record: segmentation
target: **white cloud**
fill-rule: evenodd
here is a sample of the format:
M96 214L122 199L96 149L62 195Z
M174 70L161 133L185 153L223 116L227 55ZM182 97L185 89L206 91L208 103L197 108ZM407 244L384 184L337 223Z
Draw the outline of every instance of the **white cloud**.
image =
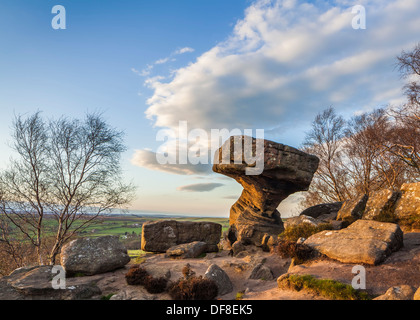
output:
M191 164L160 164L157 160L155 152L149 150L143 149L145 150L135 150L133 157L132 155L131 163L136 166L146 168L152 170L164 172L173 174L186 175L207 175L212 172L210 164L199 164L195 165Z
M174 52L175 55L178 55L186 53L190 53L196 51L193 48L189 47L186 47L179 49Z
M197 192L208 192L213 190L216 188L224 186L224 184L218 183L199 183L195 184L192 184L178 187L177 189L178 191Z
M398 101L401 97L401 79L394 68L395 58L403 49L408 49L419 40L420 8L416 0L336 1L332 3L320 0L313 3L298 1L276 1L262 0L256 2L246 10L244 19L238 21L228 39L220 43L198 57L195 62L177 70L166 82L156 79L148 84L154 93L148 100L149 107L146 112L147 117L153 120L156 126L176 128L179 120L186 120L190 125L208 130L212 128L287 128L292 122L294 128L310 122L318 112L331 105L342 111L371 108L385 104L385 100ZM367 14L367 30L354 30L351 26L353 15L350 8L357 4L364 4Z
M168 57L160 59L156 61L155 60L155 64L163 64L169 61L170 58Z

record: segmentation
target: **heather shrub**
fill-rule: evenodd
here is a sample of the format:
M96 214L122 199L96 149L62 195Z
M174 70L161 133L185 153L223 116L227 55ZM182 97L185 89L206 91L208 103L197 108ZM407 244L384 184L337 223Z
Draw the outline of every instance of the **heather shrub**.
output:
M155 278L150 275L146 277L145 281L144 286L149 293L154 294L165 292L167 287L168 281L165 277L161 277Z
M133 265L129 270L125 276L127 284L132 285L145 285L145 284L148 279L149 275L147 271L143 268L138 265Z
M218 293L218 289L216 283L212 280L201 277L203 276L197 277L194 276L187 279L180 279L176 282L171 285L168 291L171 297L176 300L211 300L215 299Z
M277 246L274 248L274 252L283 258L293 258L296 264L300 264L314 257L315 254L313 249L307 245L303 244L299 244L295 242L286 240L279 240Z

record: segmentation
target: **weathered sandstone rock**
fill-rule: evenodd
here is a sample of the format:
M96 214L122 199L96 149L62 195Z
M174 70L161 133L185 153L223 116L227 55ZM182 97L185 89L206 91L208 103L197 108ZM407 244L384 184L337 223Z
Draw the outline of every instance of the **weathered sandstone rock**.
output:
M318 220L317 219L310 216L300 215L299 216L287 218L284 223L284 227L287 228L300 225L301 224L308 224L312 226L316 226L322 222Z
M204 277L211 280L215 281L216 284L218 288L218 296L223 295L229 293L233 291L233 285L229 277L224 270L219 267L219 266L215 264L211 264L205 273Z
M408 184L403 184L400 190L402 194L400 199L398 202L394 213L397 218L402 219L406 219L411 217L415 217L420 218L420 183L406 183Z
M400 286L395 286L388 289L385 294L384 294L373 299L374 300L413 300L413 299L415 292L415 288L411 286L407 285L402 285Z
M381 218L387 217L391 218L394 214L396 204L400 197L401 192L388 189L384 189L379 191L378 191L371 194L366 204L366 207L363 214L363 219L374 220Z
M337 220L350 220L348 221L356 220L362 218L362 216L365 210L366 204L368 200L368 196L366 195L361 195L353 199L345 201L340 209L337 214Z
M326 215L331 215L331 219L335 219L336 216L338 212L341 208L343 204L343 202L336 202L332 203L328 203L316 205L308 208L304 210L300 213L300 215L309 216L313 218L318 218L319 216ZM334 218L333 218L334 214L335 216Z
M54 266L45 266L25 267L17 269L8 276L1 278L0 285L0 300L57 300L82 300L100 296L101 292L100 288L92 281L88 283L73 283L75 278L66 279L66 286L58 288L53 288L53 284L64 285L58 281L52 279L58 275L57 270L53 270Z
M413 300L420 300L420 286L416 291L414 295Z
M61 251L61 264L69 276L78 273L85 275L92 275L111 271L122 267L130 261L127 251L123 244L119 242L118 237L110 236L103 236L105 237L91 238L80 238L72 241L64 246Z
M272 270L268 267L261 263L258 263L251 272L249 279L269 280L273 280L274 278L274 276Z
M294 148L268 140L255 139L247 136L230 137L215 155L215 162L213 166L213 171L230 177L242 185L244 189L240 197L230 210L230 224L229 237L231 244L238 240L246 244L260 245L264 234L276 236L284 230L283 225L277 208L280 202L290 195L298 191L304 191L308 189L314 173L318 167L319 159L312 155L307 154ZM256 147L260 142L263 146L263 152L253 154L257 160L250 164L245 161L247 157L242 147L243 141L248 142L251 138L253 150L259 151ZM247 169L253 168L258 163L263 163L263 171L257 175L247 174ZM222 163L226 153L229 163Z
M311 236L303 243L309 246L331 258L346 263L364 263L374 265L378 264L393 252L399 250L403 244L403 233L397 224L380 222L368 220L358 220L346 228L338 231L322 231Z
M204 242L207 244L207 248L206 252L214 252L218 251L217 245L221 238L222 226L219 224L211 222L192 222L188 221L160 220L162 221L148 222L144 223L142 227L142 234L141 249L145 251L154 252L159 252L164 253L170 248L181 244L190 243L196 241Z
M182 259L191 258L196 258L198 257L202 254L208 251L208 247L206 243L204 242L199 241L195 241L186 244L182 244L169 248L166 252L166 256L170 258L178 258Z

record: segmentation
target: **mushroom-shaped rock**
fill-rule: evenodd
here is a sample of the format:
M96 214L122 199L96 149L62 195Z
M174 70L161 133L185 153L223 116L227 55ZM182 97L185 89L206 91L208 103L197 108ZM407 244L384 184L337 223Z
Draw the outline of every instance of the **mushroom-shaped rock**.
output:
M247 136L231 136L216 153L214 160L213 171L230 177L242 185L244 189L240 197L230 209L230 227L228 237L231 243L239 240L245 244L261 244L262 239L265 234L276 236L283 231L283 224L277 208L281 201L295 192L308 190L314 174L318 166L319 160L316 156L307 154L292 147L267 140L254 138Z

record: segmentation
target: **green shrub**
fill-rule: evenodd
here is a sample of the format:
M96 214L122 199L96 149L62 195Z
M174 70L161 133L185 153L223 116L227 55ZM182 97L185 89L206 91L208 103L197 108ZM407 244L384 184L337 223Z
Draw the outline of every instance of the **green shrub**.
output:
M101 300L110 300L110 299L114 294L115 293L111 293L105 296L103 296L102 295Z
M244 294L246 294L242 291L238 292L237 293L235 299L236 300L243 300Z
M290 226L286 228L285 229L278 237L281 240L286 240L294 242L296 242L299 238L304 237L302 238L307 238L314 234L324 230L331 230L333 229L331 224L327 223L323 223L318 225L319 226L315 226L309 223L300 223L302 224L294 225Z
M305 290L318 294L330 299L337 300L370 300L371 298L366 292L359 290L354 289L352 286L345 284L335 280L325 279L317 279L310 275L290 275L285 277L278 283L280 288L296 290L296 291Z

